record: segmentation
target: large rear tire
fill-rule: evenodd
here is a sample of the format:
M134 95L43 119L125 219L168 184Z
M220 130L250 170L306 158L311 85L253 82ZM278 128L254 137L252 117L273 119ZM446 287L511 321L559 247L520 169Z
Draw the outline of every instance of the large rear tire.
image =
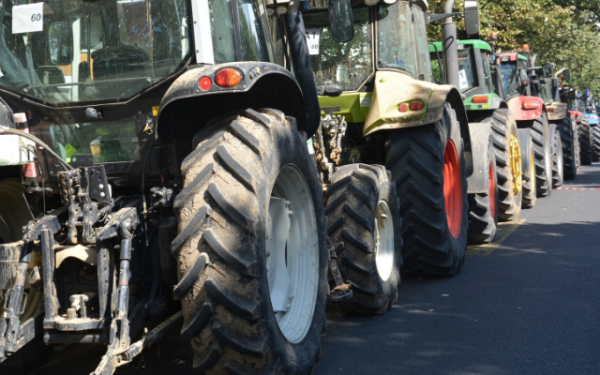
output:
M488 151L488 158L489 162L487 167L488 185L488 191L484 193L473 194L469 194L469 217L468 242L472 244L491 243L496 238L498 219L498 191L495 152L493 142L493 136L490 136Z
M593 161L596 162L600 161L600 123L593 126L592 125L593 151Z
M434 124L392 131L389 139L386 144L386 167L391 171L398 190L398 194L403 200L401 214L402 218L403 256L404 260L403 271L412 272L421 270L434 275L453 275L459 273L463 263L467 240L468 212L467 184L463 143L458 122L451 107L446 104L442 119Z
M182 337L190 340L194 351L194 369L212 374L238 374L267 373L306 374L311 372L320 349L328 290L327 279L327 238L321 186L306 146L297 131L294 121L278 110L248 110L240 114L220 121L194 138L200 142L182 163L183 189L176 198L174 205L179 222L179 233L172 244L172 251L178 262L179 283L174 290L174 297L181 300L184 317Z
M564 180L571 180L575 178L577 173L577 145L578 141L576 137L572 121L569 117L567 117L555 123L560 136L563 150L564 170Z
M537 200L537 187L535 175L536 169L535 146L533 139L533 130L530 128L526 128L522 129L519 129L519 139L521 147L522 166L523 174L523 199L522 208L529 209L535 207Z
M582 121L578 123L578 128L580 145L581 165L588 165L592 164L593 158L592 141L592 130L587 119L583 119Z
M516 122L508 109L503 108L495 110L492 117L484 121L491 122L491 135L495 152L498 192L498 213L499 221L514 221L519 219L521 211L522 199L522 175L519 142L519 136Z
M559 187L563 185L564 179L564 159L562 141L558 129L555 129L553 133L553 139L554 137L553 146L553 159L553 169L552 173L553 183L553 187Z
M552 190L552 153L551 136L546 113L543 114L532 122L531 131L535 156L535 165L536 187L538 197L545 197L550 195Z
M342 255L337 258L340 269L346 281L351 284L354 295L351 301L340 306L344 311L365 314L385 314L397 299L402 250L400 203L397 197L395 185L391 181L391 177L383 166L360 164L352 164L338 168L331 178L332 183L327 192L327 204L325 211L328 222L328 232L333 248L341 243L345 245Z

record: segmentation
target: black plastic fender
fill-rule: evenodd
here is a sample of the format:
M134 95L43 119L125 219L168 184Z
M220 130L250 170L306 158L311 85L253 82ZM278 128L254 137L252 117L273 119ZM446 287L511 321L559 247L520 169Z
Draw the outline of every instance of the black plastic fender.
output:
M468 123L471 137L471 143L473 155L473 173L467 178L468 186L468 194L484 193L488 192L488 185L489 181L488 168L490 161L488 157L488 148L490 140L490 135L491 123Z
M273 63L257 62L233 62L209 66L195 67L182 74L171 85L162 99L160 105L156 135L160 139L171 139L176 136L173 131L177 126L173 121L172 115L178 115L182 112L192 112L197 131L204 125L207 120L221 114L241 109L267 107L281 110L287 115L295 117L299 131L307 131L307 114L305 108L303 94L294 76L286 69ZM233 87L219 87L215 81L215 75L223 68L233 68L241 73L241 82ZM213 83L206 91L200 87L199 82L203 77L208 77Z

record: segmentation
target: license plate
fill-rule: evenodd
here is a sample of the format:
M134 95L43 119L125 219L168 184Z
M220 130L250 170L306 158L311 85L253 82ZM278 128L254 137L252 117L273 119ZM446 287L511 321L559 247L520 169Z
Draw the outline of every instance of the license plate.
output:
M308 0L307 3L308 10L309 9L327 9L328 7L328 0Z

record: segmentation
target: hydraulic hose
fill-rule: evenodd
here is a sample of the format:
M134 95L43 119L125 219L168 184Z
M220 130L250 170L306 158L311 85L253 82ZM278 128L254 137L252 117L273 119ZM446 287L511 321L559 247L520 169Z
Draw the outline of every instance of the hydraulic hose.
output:
M20 136L30 140L35 143L42 147L56 159L66 171L75 169L70 165L55 152L46 144L40 139L29 133L19 130L6 127L0 125L0 135L5 134L10 134Z

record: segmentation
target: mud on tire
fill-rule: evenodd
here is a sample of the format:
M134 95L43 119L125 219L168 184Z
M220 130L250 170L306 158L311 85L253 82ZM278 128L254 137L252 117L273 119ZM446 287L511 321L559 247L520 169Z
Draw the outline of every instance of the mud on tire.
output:
M495 152L498 192L498 213L499 221L511 221L518 220L521 212L522 198L522 191L515 192L513 188L513 175L510 164L511 158L510 139L512 134L515 140L519 138L516 122L510 113L508 109L502 108L496 110L491 118L482 122L491 122L491 135Z
M401 213L403 225L402 229L404 262L403 270L410 272L421 270L434 275L453 275L459 272L463 263L467 240L468 212L467 184L465 167L464 152L459 123L455 118L453 110L446 104L442 120L432 124L418 127L392 131L386 145L386 168L390 170L402 201ZM460 176L455 182L461 184L457 192L461 205L457 208L453 223L454 232L450 229L444 191L444 172L446 147L451 144L455 147L458 158Z
M341 242L344 246L344 251L336 259L346 282L351 284L354 296L350 302L340 304L341 310L366 314L385 314L397 298L400 277L399 270L402 258L402 246L400 208L400 203L396 193L396 188L391 179L391 175L383 166L360 164L353 164L337 168L331 179L332 183L327 192L327 204L325 210L328 222L328 234L333 248L337 247ZM384 226L375 222L387 221L392 224L393 242L385 249ZM381 218L382 210L388 211L389 218ZM392 255L391 259L386 257L386 249L388 255ZM380 243L379 249L376 243Z
M267 109L256 111L249 109L240 114L217 122L194 138L197 145L181 164L184 186L174 203L179 222L179 234L172 243L172 252L178 261L179 284L174 288L174 297L181 300L184 317L182 337L190 340L194 351L194 368L202 373L221 374L306 374L311 371L320 349L322 332L325 322L325 306L327 298L327 244L321 187L305 143L298 134L294 119L286 118L282 112ZM291 221L291 228L305 222L311 225L304 233L290 232L285 249L286 263L294 253L314 262L315 281L306 289L314 291L314 298L290 295L289 312L304 305L308 321L292 339L285 336L282 315L276 316L271 300L266 252L268 231L272 224L270 213L272 196L285 194L284 182L278 178L290 167L308 189L297 193L309 209L294 206L294 197L283 197ZM297 235L308 239L299 247L291 238ZM305 279L303 274L290 277L291 282ZM310 204L313 208L311 219Z

